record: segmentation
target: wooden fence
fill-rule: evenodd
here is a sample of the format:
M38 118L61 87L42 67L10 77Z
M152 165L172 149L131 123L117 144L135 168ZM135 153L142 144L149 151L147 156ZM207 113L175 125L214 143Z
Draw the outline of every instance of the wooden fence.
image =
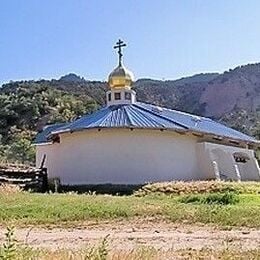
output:
M22 188L26 190L31 190L40 192L44 192L48 190L48 186L47 169L45 168L37 168L29 166L16 164L5 164L1 165L0 163L0 185L3 184L8 184L17 185Z

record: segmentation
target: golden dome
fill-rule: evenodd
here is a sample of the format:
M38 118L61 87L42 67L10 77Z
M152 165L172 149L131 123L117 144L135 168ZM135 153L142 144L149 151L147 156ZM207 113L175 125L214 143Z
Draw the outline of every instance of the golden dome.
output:
M120 61L120 63L119 66L113 70L110 74L108 78L108 82L111 88L122 88L127 87L129 88L132 84L134 80L134 78L133 73L123 66Z

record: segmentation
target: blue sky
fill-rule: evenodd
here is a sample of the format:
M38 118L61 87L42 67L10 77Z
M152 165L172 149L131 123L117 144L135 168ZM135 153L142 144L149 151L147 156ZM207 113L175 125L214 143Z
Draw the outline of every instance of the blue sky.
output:
M254 0L120 0L2 0L0 4L0 82L8 82L9 80L55 78L70 72L74 72L89 79L105 80L108 74L117 63L117 57L112 47L119 37L128 42L128 47L124 52L124 62L134 73L137 78L145 77L161 79L173 79L202 72L221 72L238 65L256 62L260 61L260 1Z

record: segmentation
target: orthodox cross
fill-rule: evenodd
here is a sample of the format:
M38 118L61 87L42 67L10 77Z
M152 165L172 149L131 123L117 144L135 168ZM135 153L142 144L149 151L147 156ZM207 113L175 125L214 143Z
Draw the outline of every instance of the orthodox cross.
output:
M119 61L119 66L123 65L122 64L122 55L123 57L122 51L122 47L126 47L126 45L120 38L114 47L114 49L118 49Z

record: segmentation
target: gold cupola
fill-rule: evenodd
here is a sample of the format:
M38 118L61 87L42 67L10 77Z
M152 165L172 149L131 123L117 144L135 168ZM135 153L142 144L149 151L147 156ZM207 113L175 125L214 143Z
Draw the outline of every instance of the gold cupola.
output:
M106 93L106 100L107 106L122 105L130 105L135 103L136 101L136 95L135 91L131 89L131 86L134 80L134 78L133 73L126 68L122 63L122 47L125 47L126 45L124 42L119 39L119 40L114 47L114 49L118 49L119 61L119 63L117 67L109 74L108 81L110 88Z
M119 61L119 63L117 67L109 74L108 81L110 88L113 89L130 88L134 80L134 78L133 73L126 68L122 63L122 55L123 57L122 51L122 47L124 47L127 45L124 43L119 38L119 40L114 47L114 49L118 49Z
M134 77L132 72L127 69L124 65L120 64L119 65L119 66L114 69L110 74L108 78L108 82L110 87L113 88L130 88L134 80Z

